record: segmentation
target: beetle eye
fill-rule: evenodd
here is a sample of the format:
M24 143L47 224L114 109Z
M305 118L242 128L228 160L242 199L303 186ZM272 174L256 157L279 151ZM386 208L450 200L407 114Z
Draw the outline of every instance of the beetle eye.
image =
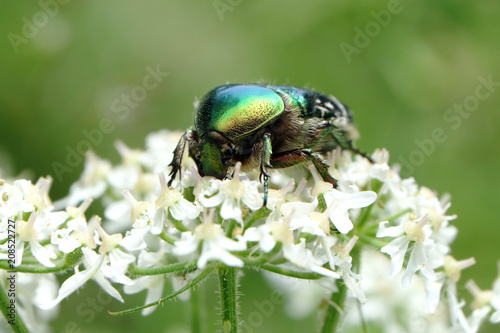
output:
M231 158L234 152L232 148L230 147L229 147L223 151L223 157L226 158Z

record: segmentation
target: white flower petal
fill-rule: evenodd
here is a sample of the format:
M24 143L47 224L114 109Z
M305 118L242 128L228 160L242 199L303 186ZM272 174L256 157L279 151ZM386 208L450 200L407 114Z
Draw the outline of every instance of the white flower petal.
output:
M148 289L145 301L145 304L149 304L158 301L161 297L163 293L164 284L164 280L165 280L163 276L150 276L148 283ZM142 316L146 316L152 313L156 310L157 306L151 306L153 307L146 308L141 311Z
M322 275L328 277L336 279L340 278L340 276L337 272L324 268L313 255L311 251L305 248L305 242L302 238L301 243L297 244L291 244L283 246L283 252L285 257L292 263L300 267L308 270Z
M426 297L425 312L429 314L433 314L436 310L439 303L441 292L444 282L444 280L440 280L434 281L426 280Z
M164 222L166 219L166 215L167 213L164 208L161 208L156 211L152 221L153 222L151 226L150 231L153 235L157 235L161 233L163 230L164 226Z
M404 260L407 249L410 242L406 237L401 237L392 241L381 249L381 252L389 254L391 257L391 278L395 277L401 270Z
M241 223L242 223L242 213L239 201L233 198L226 198L223 203L220 212L222 218L225 219L233 219Z
M190 254L195 252L197 249L199 242L194 235L190 232L183 232L181 235L181 239L175 242L174 247L171 251L176 255L182 256Z
M348 289L357 300L362 304L366 302L366 296L362 290L357 280L353 278L353 276L349 274L342 274L343 281L347 287Z
M104 291L108 293L108 294L122 303L124 303L124 301L120 294L111 284L101 273L97 273L94 277L95 280Z
M265 253L269 253L275 246L276 242L270 234L272 230L266 225L262 225L257 228L253 227L247 229L243 236L247 241L255 242L259 242L260 247Z
M428 263L427 256L425 252L425 245L422 243L415 243L414 248L411 252L408 264L405 272L402 279L402 284L404 287L408 287L414 274L419 270L421 271L422 275L431 281L433 281L436 279L436 275Z
M374 203L377 198L377 194L371 191L367 191L352 193L341 192L340 190L333 189L324 194L326 202L329 203L334 199L340 202L344 206L349 209L354 208L360 208L368 206L373 203Z
M246 190L244 195L242 198L243 203L252 210L255 211L263 207L263 197L258 191L257 187L256 182L252 182L250 183L246 181L241 182L246 185Z
M382 238L383 237L398 237L404 234L404 230L403 230L402 226L388 227L389 223L388 221L382 221L384 222L380 222L378 231L377 232L376 237Z
M77 272L66 280L61 286L59 290L57 298L46 303L40 304L39 303L39 307L43 309L48 309L52 308L61 302L65 298L67 297L86 283L89 279L93 277L100 268L104 261L104 256L100 256L98 260L94 262L92 266L85 270L81 272ZM85 252L86 248L81 250Z
M143 228L144 229L133 229L129 232L127 234L120 242L120 245L124 247L126 249L130 251L145 249L148 245L144 242L144 238L147 232L147 230Z
M214 242L219 246L230 251L243 251L247 249L247 247L246 243L242 237L239 241L237 241L233 240L223 236L213 241Z
M21 240L16 243L15 253L15 257L14 259L15 263L14 266L19 266L22 262L23 254L24 252L25 242Z
M168 208L173 218L178 221L183 221L187 216L189 212L189 209L194 209L194 205L191 207L185 203L181 205L180 203L176 203Z
M50 249L46 248L42 246L37 242L30 242L30 245L31 251L35 258L43 265L47 267L55 267L55 263L54 265L50 260L51 259L56 259L57 257L55 253Z
M340 233L345 234L346 234L353 229L353 224L349 218L347 211L340 210L334 209L332 213L330 215L330 219Z
M229 266L236 267L243 267L244 265L243 261L235 256L231 254L226 250L218 246L214 242L208 241L204 241L202 247L202 253L199 258L197 264L200 269L205 268L208 261L213 260L218 260Z

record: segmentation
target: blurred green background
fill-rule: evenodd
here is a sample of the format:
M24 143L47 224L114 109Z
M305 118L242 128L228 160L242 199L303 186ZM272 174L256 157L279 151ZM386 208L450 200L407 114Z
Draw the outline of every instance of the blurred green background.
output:
M193 123L193 102L215 86L227 83L267 82L308 87L334 95L348 104L355 113L355 121L362 136L357 144L367 151L386 146L393 162L413 164L403 168L403 176L414 176L419 183L439 192L452 194L452 212L459 216L455 222L460 232L452 250L457 259L475 256L478 264L464 272L461 286L472 277L482 289L489 289L497 273L500 200L499 186L500 96L499 83L485 87L480 78L500 83L500 2L495 0L473 2L445 0L287 1L210 0L204 1L59 1L2 2L0 10L0 167L13 175L31 169L33 179L55 173L54 164L66 165L68 150L83 150L84 131L99 130L102 119L109 119L112 127L92 148L101 156L117 162L119 158L112 143L119 138L132 148L143 147L145 135L160 128L185 129ZM92 281L80 295L71 297L62 308L62 316L54 325L56 332L65 332L67 321L75 321L82 332L124 332L150 327L166 332L182 326L184 303L169 303L145 321L138 315L112 319L103 311L96 311L96 318L87 323L87 317L76 314L75 307L97 290ZM289 331L301 332L315 320L297 321L283 318L281 309L274 319L266 319L259 332ZM64 196L83 169L83 163L76 163L54 181L50 196L55 199ZM244 278L243 311L252 307L252 299L265 298L267 288L256 274ZM168 73L153 90L140 89L149 69ZM263 284L261 294L254 293L251 283ZM454 105L465 105L462 113L453 112ZM135 94L128 107L123 95ZM215 295L208 293L209 304L215 304ZM442 134L431 143L435 129ZM497 331L487 326L482 332ZM135 298L136 304L142 303L142 297Z

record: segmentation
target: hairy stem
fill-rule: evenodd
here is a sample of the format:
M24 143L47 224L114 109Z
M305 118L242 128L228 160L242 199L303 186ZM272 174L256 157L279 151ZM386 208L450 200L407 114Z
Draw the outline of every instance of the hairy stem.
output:
M335 332L336 329L341 317L343 314L344 305L346 296L347 288L343 281L339 280L337 282L338 290L336 293L332 293L327 310L326 311L324 319L323 324L320 331L322 333L330 333Z
M40 266L26 265L20 265L16 267L11 268L7 261L0 261L0 269L8 270L25 273L34 273L38 274L45 273L53 273L66 271L74 266L74 264L63 262L53 267Z
M139 311L146 308L153 306L162 304L162 303L173 299L184 292L194 287L209 275L213 271L213 267L209 266L203 271L195 278L183 287L166 297L160 299L160 300L141 306L123 311L115 312L107 311L112 315L116 316L119 315L123 315Z
M218 268L220 295L222 326L222 333L238 333L238 314L237 291L237 268L225 266L222 263Z
M191 291L190 298L191 328L191 332L194 333L200 333L202 332L201 325L201 318L200 309L201 311L200 302L200 288L192 288Z
M134 266L129 266L129 272L132 274L142 276L151 275L155 275L173 273L187 272L196 271L197 267L196 261L191 261L189 262L184 262L172 264L166 266L160 267L148 267L146 268Z

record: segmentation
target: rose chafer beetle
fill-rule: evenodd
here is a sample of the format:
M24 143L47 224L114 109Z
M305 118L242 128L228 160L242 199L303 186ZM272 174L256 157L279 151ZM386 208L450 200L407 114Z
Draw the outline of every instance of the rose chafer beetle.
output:
M354 130L352 113L348 107L334 97L325 95L312 90L287 86L252 84L229 84L214 88L201 99L195 113L195 127L187 130L182 136L175 150L171 166L169 186L180 169L185 148L187 143L190 157L195 161L200 175L223 179L229 177L228 170L238 162L242 162L242 171L248 171L256 168L260 168L260 179L264 178L264 206L267 201L269 168L283 168L311 161L323 179L337 188L337 182L329 173L327 164L321 154L331 150L338 146L344 149L350 150L371 160L369 156L354 147L352 140Z

